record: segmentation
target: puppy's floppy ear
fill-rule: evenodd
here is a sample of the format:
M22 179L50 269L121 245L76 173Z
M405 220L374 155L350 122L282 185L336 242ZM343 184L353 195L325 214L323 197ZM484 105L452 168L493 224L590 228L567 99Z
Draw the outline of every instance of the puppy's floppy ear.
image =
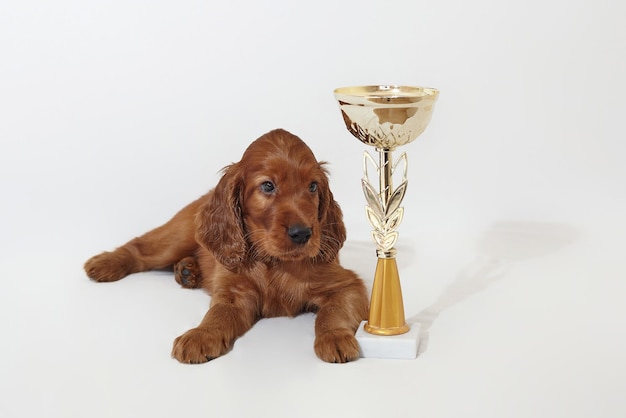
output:
M346 239L346 230L344 225L342 212L338 204L335 200L329 186L329 181L326 171L322 167L323 173L322 180L318 183L319 199L319 217L321 229L321 236L320 255L324 261L331 262L337 258L339 251L342 247ZM320 165L324 165L323 161Z
M223 169L223 175L217 185L208 196L207 200L200 209L196 217L196 241L212 253L220 263L230 269L236 269L242 266L246 257L247 247L241 211L243 182L239 167L236 163Z

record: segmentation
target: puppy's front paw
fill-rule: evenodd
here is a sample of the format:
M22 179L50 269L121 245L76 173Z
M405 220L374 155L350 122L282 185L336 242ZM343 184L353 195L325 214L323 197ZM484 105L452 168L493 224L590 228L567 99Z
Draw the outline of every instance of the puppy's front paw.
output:
M214 359L228 352L232 348L232 344L224 339L218 332L203 328L194 328L179 337L175 340L173 345L172 356L182 363L197 364L206 362Z
M107 282L119 280L129 274L132 270L133 264L133 260L130 254L115 252L104 252L89 259L84 266L85 271L90 278L99 282Z
M360 355L358 342L353 334L348 330L332 330L324 333L316 337L314 345L315 353L321 360L332 363L342 363L357 360Z

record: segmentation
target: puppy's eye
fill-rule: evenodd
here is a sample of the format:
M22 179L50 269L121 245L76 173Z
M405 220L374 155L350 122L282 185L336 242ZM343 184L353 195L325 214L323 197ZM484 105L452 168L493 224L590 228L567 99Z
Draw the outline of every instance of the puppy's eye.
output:
M268 194L274 193L275 189L275 184L270 181L264 181L260 186L261 191Z
M316 182L312 182L309 187L309 191L312 192L316 192L318 189L318 184Z

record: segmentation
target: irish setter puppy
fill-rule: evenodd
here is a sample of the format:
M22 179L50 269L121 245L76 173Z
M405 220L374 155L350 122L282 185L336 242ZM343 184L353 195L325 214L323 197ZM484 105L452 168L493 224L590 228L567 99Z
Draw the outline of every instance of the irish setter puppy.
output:
M355 273L340 266L337 255L347 237L341 211L330 190L326 172L307 145L299 138L284 130L274 130L260 137L249 146L240 161L226 167L220 180L215 188L177 213L170 221L112 251L94 256L85 263L85 271L91 279L101 282L116 281L132 273L173 266L176 280L184 287L204 287L211 296L210 308L198 326L174 340L172 356L184 363L202 363L228 353L235 341L263 317L294 316L303 312L316 312L314 350L319 358L328 362L346 362L359 358L359 347L354 335L359 323L367 317L368 303L365 286Z

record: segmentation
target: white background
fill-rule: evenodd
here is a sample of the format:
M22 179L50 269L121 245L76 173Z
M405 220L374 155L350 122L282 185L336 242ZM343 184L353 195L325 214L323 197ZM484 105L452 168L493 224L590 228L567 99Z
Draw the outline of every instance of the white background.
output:
M4 1L0 5L0 227L0 417L233 417L256 416L281 417L622 417L626 415L625 238L626 189L625 144L626 5L616 0L507 2L491 0L393 1L151 1ZM219 168L238 160L248 143L270 129L283 127L302 137L330 168L334 193L344 210L349 236L342 255L343 264L371 281L375 260L360 189L362 145L346 131L331 91L338 86L379 83L425 85L442 91L430 126L419 140L403 148L409 155L409 187L398 249L407 318L423 327L419 358L411 361L363 359L346 365L324 364L313 355L313 315L260 321L225 357L201 366L181 365L169 357L172 339L199 322L210 301L206 293L181 289L169 273L143 273L110 285L88 281L81 266L89 256L111 249L167 220L175 211L216 184Z

